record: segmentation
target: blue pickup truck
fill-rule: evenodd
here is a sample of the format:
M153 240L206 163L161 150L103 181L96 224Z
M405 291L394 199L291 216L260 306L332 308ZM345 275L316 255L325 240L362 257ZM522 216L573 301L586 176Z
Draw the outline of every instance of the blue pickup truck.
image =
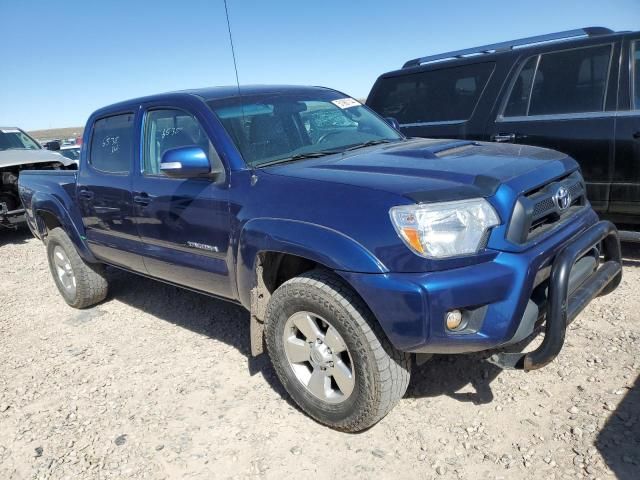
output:
M78 171L23 171L18 184L30 230L44 241L53 278L65 301L74 308L86 308L105 299L108 287L105 266L112 266L237 303L249 310L252 354L260 354L265 345L282 384L302 409L318 421L342 431L358 431L375 424L397 403L407 388L413 360L433 354L487 351L487 360L504 368L531 370L547 365L561 351L567 326L593 298L616 289L622 274L619 239L613 224L599 220L587 201L580 169L574 160L550 149L476 142L405 138L384 119L343 93L320 87L258 86L241 89L226 87L184 91L134 99L100 109L89 117ZM517 347L544 330L544 339L536 349L524 354Z

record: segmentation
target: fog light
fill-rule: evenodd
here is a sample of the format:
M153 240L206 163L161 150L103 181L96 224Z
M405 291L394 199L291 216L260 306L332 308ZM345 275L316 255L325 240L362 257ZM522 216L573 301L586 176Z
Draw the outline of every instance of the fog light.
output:
M456 309L451 311L447 312L446 317L446 325L449 330L455 330L459 328L462 322L463 317L461 311Z

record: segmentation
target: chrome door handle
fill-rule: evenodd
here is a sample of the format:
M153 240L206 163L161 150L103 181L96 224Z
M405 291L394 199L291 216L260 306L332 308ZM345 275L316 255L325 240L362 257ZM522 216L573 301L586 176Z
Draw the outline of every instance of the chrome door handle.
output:
M495 134L491 136L491 140L499 143L512 142L516 139L516 135L513 133L504 134L500 133L501 134Z
M151 199L146 193L142 193L139 195L135 195L133 198L134 203L136 203L145 206L149 205L151 201Z
M90 200L94 198L94 194L92 191L88 190L80 190L77 195L85 199Z

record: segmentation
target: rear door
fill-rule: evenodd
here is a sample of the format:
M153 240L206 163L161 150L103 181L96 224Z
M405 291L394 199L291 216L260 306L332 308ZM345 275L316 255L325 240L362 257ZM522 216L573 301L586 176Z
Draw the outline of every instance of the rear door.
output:
M597 45L561 50L549 51L523 59L510 84L510 88L501 105L496 119L489 128L492 140L534 145L554 149L572 156L580 165L587 184L589 199L596 210L603 212L607 210L613 171L616 85L618 76L615 59L619 57L619 42L611 42Z
M185 286L228 298L233 296L228 264L230 233L230 218L228 200L228 175L223 174L215 178L192 178L184 179L167 177L160 169L161 156L166 150L185 146L198 145L204 149L214 169L224 171L221 161L203 126L202 120L193 113L177 107L151 104L146 106L142 127L142 150L141 161L133 176L134 215L140 237L145 246L144 262L150 275Z
M611 195L610 212L617 215L640 215L640 35L635 35L625 40L624 45L619 101L619 109L616 119L615 164Z
M480 105L482 97L491 101L491 95L482 95L496 69L496 63L491 60L476 63L445 65L420 69L412 72L401 71L391 76L378 78L367 101L367 105L383 117L393 117L399 122L402 132L408 136L435 138L463 138L482 139L486 116L482 115L480 119L473 117L476 109L481 112L491 108L491 104L484 106Z
M140 250L141 247L136 226L132 219L133 209L131 190L131 174L135 152L135 111L133 110L98 118L93 122L89 140L89 146L78 174L77 189L77 199L84 224L89 247L97 257L107 262L139 272L145 272Z

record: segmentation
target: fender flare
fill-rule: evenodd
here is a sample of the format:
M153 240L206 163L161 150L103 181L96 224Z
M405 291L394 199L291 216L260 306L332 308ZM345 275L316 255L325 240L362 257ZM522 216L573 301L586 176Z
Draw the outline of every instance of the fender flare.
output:
M55 196L45 193L35 193L31 200L31 208L34 218L35 227L38 231L39 238L43 239L46 235L46 227L41 217L41 212L45 212L55 217L76 248L80 256L89 263L99 263L88 247L85 235L84 226L79 212L70 213Z
M384 273L389 271L372 253L354 239L328 227L302 221L276 218L257 218L247 222L241 230L238 241L236 277L239 299L244 306L251 309L251 291L256 285L256 262L260 253L268 251L294 255L313 261L330 269L363 273Z

